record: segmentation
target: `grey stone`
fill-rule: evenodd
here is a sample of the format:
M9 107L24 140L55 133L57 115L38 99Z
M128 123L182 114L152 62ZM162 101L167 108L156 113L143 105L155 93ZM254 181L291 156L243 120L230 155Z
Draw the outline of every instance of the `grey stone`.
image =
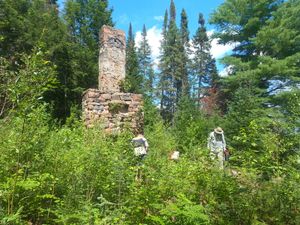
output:
M114 29L114 28L107 26L103 26L100 32L100 40L99 63L99 90L102 92L120 92L120 83L124 82L125 77L125 73L126 47L125 33L123 31Z
M140 130L143 126L143 113L141 113L143 103L142 94L124 93L120 92L120 84L125 80L125 35L123 31L116 30L105 25L101 30L100 35L99 68L99 89L89 89L84 92L82 101L83 117L85 123L87 127L93 127L95 123L101 123L106 132L111 132L120 131L125 127L130 127L134 130Z
M105 100L111 100L111 94L105 93L107 94L101 94L103 95L99 96Z

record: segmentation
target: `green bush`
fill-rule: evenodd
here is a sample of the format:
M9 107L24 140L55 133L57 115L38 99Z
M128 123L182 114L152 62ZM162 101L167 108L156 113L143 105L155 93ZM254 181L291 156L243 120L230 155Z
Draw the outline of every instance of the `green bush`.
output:
M161 120L152 112L158 122L148 124L145 129L145 135L150 143L149 153L141 166L137 165L131 142L133 134L125 131L117 135L108 135L96 126L89 130L73 117L71 126L60 127L50 122L50 116L46 113L47 105L40 105L25 116L21 115L5 120L1 120L0 133L1 138L0 153L0 176L0 215L2 224L23 224L30 222L37 224L123 224L131 225L142 224L276 224L299 224L300 180L298 164L294 154L289 154L294 145L290 145L283 134L274 132L274 125L262 129L255 121L251 122L248 128L241 131L235 138L240 144L238 149L233 150L234 155L224 171L220 171L210 159L208 150L203 146L206 139L206 131L202 131L201 141L194 139L193 135L181 136L182 142L178 141L178 132L164 126ZM180 160L176 162L168 160L169 152L178 147L178 143L189 143L181 152ZM202 129L209 126L199 119L187 126ZM135 179L138 169L141 173L141 179ZM232 174L232 169L236 170L239 174Z

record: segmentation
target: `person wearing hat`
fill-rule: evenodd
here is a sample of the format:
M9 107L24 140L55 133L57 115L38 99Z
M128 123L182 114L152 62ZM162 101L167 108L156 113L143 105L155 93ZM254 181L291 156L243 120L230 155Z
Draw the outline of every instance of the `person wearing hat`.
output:
M223 169L224 157L224 152L226 149L226 144L225 140L224 133L221 127L218 127L214 129L214 131L209 134L207 146L210 151L211 158L214 160L218 159L218 164L221 169Z

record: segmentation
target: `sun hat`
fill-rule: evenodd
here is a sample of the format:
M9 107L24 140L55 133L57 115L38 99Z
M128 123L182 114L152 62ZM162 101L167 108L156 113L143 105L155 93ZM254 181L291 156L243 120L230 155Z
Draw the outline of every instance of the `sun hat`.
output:
M214 132L218 134L223 134L223 131L221 127L218 127L214 129Z

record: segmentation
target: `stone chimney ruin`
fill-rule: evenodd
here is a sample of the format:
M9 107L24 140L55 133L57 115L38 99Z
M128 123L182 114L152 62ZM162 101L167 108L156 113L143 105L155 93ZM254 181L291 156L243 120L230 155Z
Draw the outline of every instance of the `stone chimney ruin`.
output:
M99 60L99 68L98 89L89 89L84 92L82 102L84 123L88 127L93 127L96 123L103 127L106 131L111 132L119 131L126 127L137 133L141 132L143 128L143 116L142 105L143 103L141 94L127 93L121 92L121 85L125 79L126 43L124 32L108 26L103 26L100 31L99 37L100 41Z
M99 63L99 90L102 92L107 92L111 93L116 92L120 92L120 85L125 79L125 73L126 51L126 43L125 34L122 30L117 30L107 26L103 26L100 32L99 38L100 40Z

